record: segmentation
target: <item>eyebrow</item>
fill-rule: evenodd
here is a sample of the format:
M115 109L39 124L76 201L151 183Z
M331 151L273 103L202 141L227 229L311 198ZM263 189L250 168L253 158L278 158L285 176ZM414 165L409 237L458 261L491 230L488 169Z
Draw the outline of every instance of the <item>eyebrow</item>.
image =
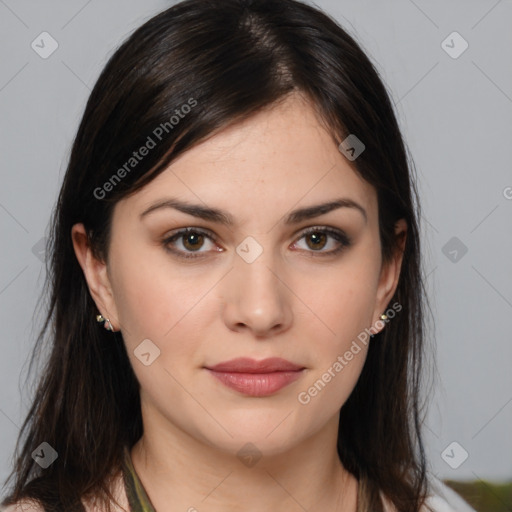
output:
M141 221L147 215L157 210L165 208L172 208L192 216L231 227L235 225L235 219L231 214L223 210L185 202L176 198L166 198L156 202L150 206L140 214ZM297 209L287 215L284 222L285 226L299 223L305 220L311 219L339 208L353 208L361 213L367 224L367 212L360 204L353 200L348 198L340 198L335 200L320 204Z

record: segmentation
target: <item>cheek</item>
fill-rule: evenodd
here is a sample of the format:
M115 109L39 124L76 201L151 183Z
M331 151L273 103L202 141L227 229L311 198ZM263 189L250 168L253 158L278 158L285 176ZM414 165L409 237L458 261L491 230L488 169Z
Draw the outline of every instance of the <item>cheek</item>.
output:
M199 349L206 332L198 323L198 317L204 324L206 316L200 300L214 285L206 280L191 280L179 274L171 264L164 264L157 258L142 258L135 254L125 254L116 274L116 280L119 296L116 300L124 341L131 364L147 401L155 404L163 400L178 404L185 396L180 385L183 371L192 366L199 366L202 360L196 360L201 354ZM150 363L147 367L141 358L143 354L150 352ZM186 388L193 392L193 385Z
M375 260L362 257L354 253L351 258L332 271L328 280L324 278L319 281L322 285L314 287L309 286L310 290L307 303L315 318L313 323L316 334L312 339L323 340L319 347L322 354L344 353L361 332L370 327L374 309L378 282Z
M116 304L125 342L128 348L132 351L145 339L151 339L161 350L161 363L168 359L166 354L171 353L175 362L181 355L192 354L204 331L198 323L198 318L203 323L208 323L208 314L203 307L208 304L208 293L214 286L215 282L214 278L193 279L178 270L178 266L167 261L165 256L153 249L149 251L127 251L118 260L120 264L116 267L115 280Z
M372 280L366 271L358 271L351 266L351 272L339 272L328 286L316 291L311 308L316 314L315 320L308 323L309 331L305 338L315 349L309 350L310 368L309 374L297 398L300 404L307 405L308 414L324 419L336 413L344 404L352 392L358 380L365 362L368 350L369 336L365 331L370 325L375 297Z

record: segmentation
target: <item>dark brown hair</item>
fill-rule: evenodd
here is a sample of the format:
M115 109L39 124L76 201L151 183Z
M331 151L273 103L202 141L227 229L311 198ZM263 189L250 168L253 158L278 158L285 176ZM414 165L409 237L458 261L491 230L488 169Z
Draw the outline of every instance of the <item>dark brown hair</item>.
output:
M52 221L48 245L47 278L44 292L49 294L47 315L32 356L31 367L47 341L49 354L17 443L15 466L7 482L14 478L14 485L4 505L29 497L39 501L49 511L81 511L80 498L97 496L109 503L108 479L120 470L123 448L133 446L142 434L139 386L130 364L120 332L111 333L99 327L95 317L98 312L73 249L71 231L73 224L84 223L96 257L107 261L113 206L151 181L178 156L217 131L273 105L296 90L309 99L337 145L350 134L355 134L367 148L353 163L357 173L377 190L382 258L387 263L398 246L393 227L398 219L405 218L408 228L401 273L393 301L402 305L402 311L373 339L358 383L340 412L338 452L343 465L359 480L359 512L382 511L379 492L383 492L400 512L418 512L428 487L421 431L423 404L421 396L426 303L420 260L419 203L408 156L387 90L372 63L356 42L328 15L296 0L186 0L153 17L134 32L110 58L91 92L76 136ZM151 136L156 143L155 129L161 136L153 149L118 180L112 177ZM58 451L58 459L44 471L31 457L33 450L44 441ZM185 104L193 105L176 123L169 119Z

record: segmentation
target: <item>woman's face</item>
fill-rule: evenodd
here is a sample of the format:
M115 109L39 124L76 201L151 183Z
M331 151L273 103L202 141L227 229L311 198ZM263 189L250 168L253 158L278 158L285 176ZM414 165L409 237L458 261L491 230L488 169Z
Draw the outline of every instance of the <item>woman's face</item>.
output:
M115 205L108 267L82 265L98 308L122 334L135 373L140 383L145 428L172 431L233 454L249 441L267 455L282 451L337 423L338 413L356 384L366 358L365 330L375 325L387 308L397 283L401 258L381 269L381 253L376 190L358 176L317 119L311 107L298 96L290 96L286 102L220 132L181 156L141 191ZM240 357L258 360L280 357L303 369L294 373L247 377L221 374L236 387L228 386L207 368ZM218 215L201 218L169 206L151 207L168 200L223 212L232 223L219 222ZM307 215L307 209L342 199L356 206L344 206ZM184 228L193 228L192 233L177 235Z

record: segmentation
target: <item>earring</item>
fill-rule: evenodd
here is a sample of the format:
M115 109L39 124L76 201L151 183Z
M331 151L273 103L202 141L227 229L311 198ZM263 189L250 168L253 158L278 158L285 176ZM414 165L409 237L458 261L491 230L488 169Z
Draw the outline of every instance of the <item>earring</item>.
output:
M388 319L387 315L385 314L381 314L380 319L385 321L386 320ZM374 338L375 336L376 335L372 334L371 333L370 338Z
M115 332L113 327L112 324L108 318L104 318L101 314L98 314L96 317L97 322L105 322L104 326L106 330L113 332Z

